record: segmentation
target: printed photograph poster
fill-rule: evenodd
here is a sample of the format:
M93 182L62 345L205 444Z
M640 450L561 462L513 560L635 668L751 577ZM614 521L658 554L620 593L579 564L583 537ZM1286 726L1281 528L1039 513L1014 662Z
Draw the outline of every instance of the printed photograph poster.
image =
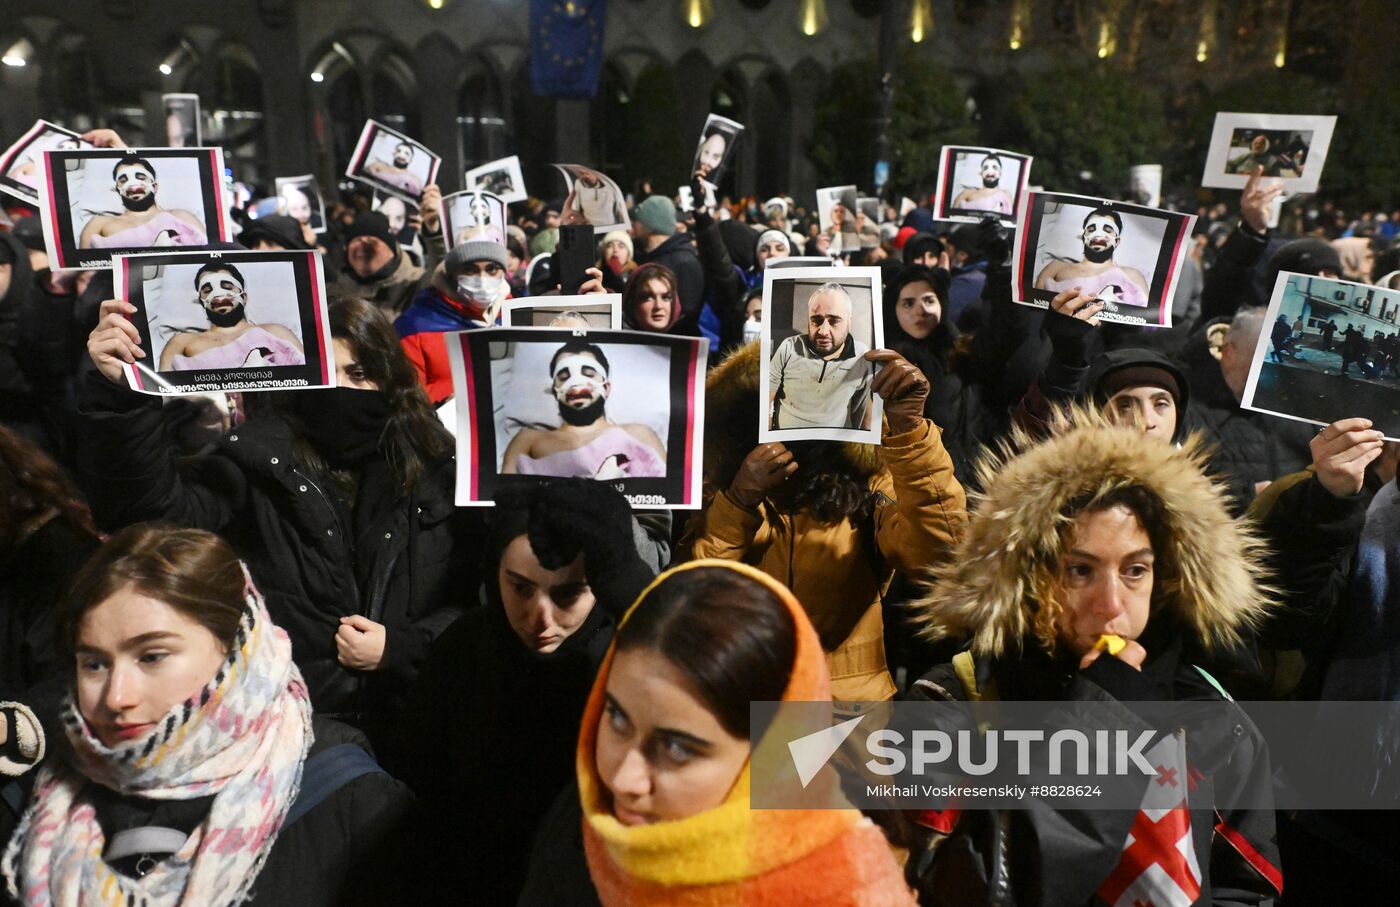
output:
M561 224L588 224L594 226L596 236L618 230L630 232L631 223L626 204L626 196L611 178L599 171L583 165L556 163L552 165L565 177L567 195L561 216Z
M300 176L278 177L275 181L276 192L280 200L279 209L305 226L309 226L315 235L326 232L326 220L324 206L324 199L314 175L305 174Z
M167 93L161 95L162 127L158 141L164 141L166 146L174 148L200 147L202 132L199 94Z
M944 146L941 153L933 217L940 219L975 222L992 213L1006 226L1014 226L1020 200L1026 189L1033 158L1024 154L992 148L957 146Z
M282 390L334 386L336 377L321 256L316 251L243 251L165 252L116 256L113 266L117 295L137 308L131 317L147 356L126 368L128 383L137 391L157 396L227 391Z
M735 147L745 128L741 123L715 114L709 114L698 141L690 173L699 176L711 185L718 185L725 169L733 157Z
M1024 194L1013 249L1013 295L1016 302L1044 309L1058 293L1077 287L1105 303L1100 317L1103 322L1170 328L1172 301L1188 249L1195 216L1123 202L1083 196L1028 191Z
M442 227L445 244L448 250L464 242L476 240L488 240L504 247L506 243L507 213L505 201L492 193L479 190L465 190L444 197L442 201Z
M425 186L435 183L442 158L421 143L372 119L365 123L345 174L380 191L402 198L418 205Z
M82 140L80 134L53 123L41 119L37 121L25 133L0 155L0 190L32 205L39 205L39 194L37 190L38 171L42 154L46 150L74 150L94 147Z
M586 295L528 297L506 300L503 305L503 323L505 327L601 330L620 330L622 326L622 294L584 294Z
M1243 189L1249 178L1262 166L1264 177L1279 180L1284 190L1292 194L1316 192L1336 123L1336 116L1287 115L1222 112L1216 115L1201 185L1207 187Z
M857 231L855 222L858 208L858 189L852 185L820 188L816 190L819 221L822 232L827 233L841 232L854 235Z
M1258 338L1242 402L1244 408L1319 425L1354 417L1365 417L1389 440L1400 441L1400 316L1400 291L1337 279L1281 271L1276 282Z
M511 156L490 162L466 171L464 185L467 190L480 190L494 194L507 204L528 200L528 193L526 189L518 156Z
M1130 196L1135 203L1148 207L1159 207L1161 202L1162 172L1162 165L1158 164L1133 165L1130 169Z
M883 347L880 268L874 267L765 269L761 321L759 437L761 441L830 440L880 444L882 403L872 390L877 365L862 358L868 351Z
M184 149L93 149L45 151L40 159L40 209L47 252L54 271L107 267L114 255L172 247L198 248L230 239L226 208L222 197L223 156L218 148L192 148Z
M704 392L708 340L640 332L499 328L446 334L456 399L457 505L489 506L500 489L551 477L583 477L611 483L637 508L695 509L700 506Z

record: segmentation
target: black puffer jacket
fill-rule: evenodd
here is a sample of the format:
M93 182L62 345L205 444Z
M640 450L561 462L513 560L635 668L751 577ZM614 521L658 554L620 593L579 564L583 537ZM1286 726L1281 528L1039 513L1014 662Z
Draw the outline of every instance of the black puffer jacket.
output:
M649 253L639 248L635 257L638 264L654 263L666 266L675 274L681 309L681 315L669 333L687 336L699 336L699 316L705 300L706 278L693 237L687 233L675 233Z
M286 629L317 710L353 718L365 712L382 714L413 683L433 639L463 612L473 568L465 540L474 516L453 506L454 466L450 459L431 466L409 498L397 498L387 514L355 533L354 522L334 495L330 479L299 464L292 427L275 412L257 415L219 442L211 453L177 460L163 434L160 401L119 388L93 373L82 383L80 477L99 525L109 530L146 520L166 520L223 534L248 565L275 621ZM354 671L338 664L335 637L341 616L360 614L387 626L387 643L379 671Z

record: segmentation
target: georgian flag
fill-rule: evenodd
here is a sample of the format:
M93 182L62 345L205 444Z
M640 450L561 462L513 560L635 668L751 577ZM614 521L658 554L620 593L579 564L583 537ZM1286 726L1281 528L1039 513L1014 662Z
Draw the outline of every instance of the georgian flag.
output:
M1149 784L1117 865L1097 891L1098 897L1114 907L1189 907L1200 897L1202 875L1194 848L1187 799L1188 780L1184 736L1172 735L1160 740L1144 755L1158 772Z

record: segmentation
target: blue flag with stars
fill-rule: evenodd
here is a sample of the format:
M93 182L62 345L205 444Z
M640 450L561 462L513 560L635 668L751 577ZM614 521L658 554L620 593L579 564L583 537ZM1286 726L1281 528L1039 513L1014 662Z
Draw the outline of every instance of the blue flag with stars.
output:
M586 99L596 94L602 61L606 0L531 0L531 82L535 94L563 98Z

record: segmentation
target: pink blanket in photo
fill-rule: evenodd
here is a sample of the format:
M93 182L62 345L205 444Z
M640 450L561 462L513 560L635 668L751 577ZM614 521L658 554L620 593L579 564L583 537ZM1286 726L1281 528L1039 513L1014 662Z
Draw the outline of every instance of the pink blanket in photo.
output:
M181 246L206 245L209 240L204 232L169 213L162 211L143 224L106 236L92 236L90 243L92 248L146 248L167 245Z
M520 454L516 467L519 474L548 476L594 478L609 457L620 455L628 458L624 467L629 477L665 477L666 465L653 448L637 439L620 427L613 427L582 447L552 454L537 459Z
M173 370L225 369L266 365L281 366L306 364L304 354L289 342L273 335L259 326L254 326L231 342L188 357L179 355L173 356L171 361Z

